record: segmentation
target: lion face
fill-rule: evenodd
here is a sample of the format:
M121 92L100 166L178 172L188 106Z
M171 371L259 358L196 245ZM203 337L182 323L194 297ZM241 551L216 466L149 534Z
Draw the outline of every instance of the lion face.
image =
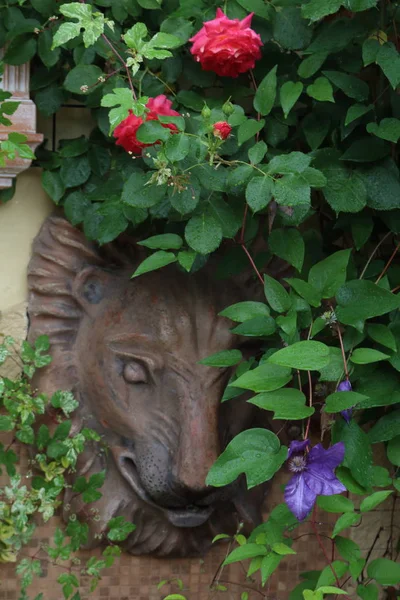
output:
M208 488L205 483L208 471L226 445L237 433L254 425L257 409L242 399L234 399L221 405L221 398L232 371L199 365L199 360L218 351L240 347L240 338L230 332L231 323L217 315L223 308L237 300L227 288L219 289L204 276L186 276L171 268L130 280L132 268L108 269L84 266L75 276L71 286L75 307L80 307L79 324L71 339L68 357L56 348L53 365L38 387L47 388L54 386L69 373L73 390L81 403L75 417L76 427L87 426L99 431L106 451L102 452L99 444L89 448L80 459L76 475L88 475L107 468L106 481L102 489L103 498L95 506L100 518L91 524L91 544L96 543L111 517L122 515L138 525L125 544L131 552L161 555L191 555L204 552L216 533L236 531L239 518L256 520L261 498L259 492L247 492L242 480L224 489ZM87 514L79 499L67 493L65 499L66 513ZM35 316L31 310L31 333L35 328Z

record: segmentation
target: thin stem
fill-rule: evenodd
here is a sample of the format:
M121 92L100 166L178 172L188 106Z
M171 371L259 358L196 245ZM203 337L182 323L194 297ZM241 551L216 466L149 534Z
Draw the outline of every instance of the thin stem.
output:
M241 246L246 254L256 274L262 285L264 285L264 281L263 278L257 268L252 257L251 257L250 253L246 247L245 244L241 244Z
M315 522L316 512L316 505L314 505L311 521L311 526L314 532L319 546L326 559L334 577L336 582L337 587L340 588L340 582L336 572L332 564L325 548L323 544Z
M126 71L130 87L135 101L137 100L136 94L135 91L131 77L129 69L125 61L104 33L103 32L102 37L111 49L117 58L119 59Z
M376 246L375 248L369 257L365 266L359 278L360 279L362 279L369 265L376 253L378 249L387 238L391 235L392 235L392 232L388 232L380 241Z
M246 221L248 210L248 205L246 202L245 205L241 229L239 242L242 246L244 243L244 239L245 231Z
M398 251L400 248L400 242L396 247L392 254L387 263L375 282L377 284L380 280L385 274L389 268Z
M313 391L311 373L310 371L307 371L309 387L309 407L311 407L312 409L313 403ZM309 417L307 421L306 430L305 429L304 439L307 439L309 434L310 427L311 421L311 417Z

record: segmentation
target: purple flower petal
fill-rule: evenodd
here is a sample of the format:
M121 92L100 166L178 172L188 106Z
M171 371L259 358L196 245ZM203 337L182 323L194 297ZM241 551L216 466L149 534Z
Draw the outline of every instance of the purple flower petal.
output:
M312 508L316 499L316 494L306 483L304 477L304 471L303 473L295 474L290 480L286 486L284 494L285 501L288 507L299 521L304 520Z
M289 446L288 453L288 459L293 455L303 453L306 448L310 445L310 442L307 438L306 440L300 441L292 441Z
M338 442L326 450L325 450L321 444L318 444L311 449L309 453L309 459L308 461L309 469L312 467L318 469L328 468L332 471L343 462L345 451L345 447L343 442Z
M352 386L349 380L344 380L339 385L338 384L337 391L341 392L352 391Z
M316 495L323 495L327 496L344 492L346 489L344 485L329 471L327 473L313 470L303 471L303 474L305 483ZM330 477L325 476L330 473Z
M351 408L343 410L341 413L340 413L346 422L347 423L349 424L351 420L352 416L352 412L353 412L352 408Z

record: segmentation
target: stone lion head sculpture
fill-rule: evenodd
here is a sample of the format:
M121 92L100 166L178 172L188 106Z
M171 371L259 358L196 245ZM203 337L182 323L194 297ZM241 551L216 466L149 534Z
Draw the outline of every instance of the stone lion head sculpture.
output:
M217 315L223 308L241 299L240 290L223 282L216 283L205 273L183 274L174 266L130 279L141 258L133 241L121 241L99 248L61 216L53 215L46 220L34 243L28 272L29 290L29 340L45 333L51 342L52 363L37 373L34 384L40 391L51 394L60 389L73 391L80 405L73 417L73 432L89 426L100 434L103 444L91 443L80 457L75 476L89 476L104 469L107 473L100 500L96 502L97 520L89 519L90 547L98 544L109 520L122 515L137 526L126 542L126 549L135 554L152 554L158 556L191 556L205 553L216 533L234 533L240 521L258 523L263 495L263 490L248 491L242 479L223 489L208 488L205 483L207 473L221 451L236 434L260 423L258 410L240 397L221 404L221 398L231 373L231 369L220 369L199 365L199 360L218 351L240 347L243 339L231 333L232 322ZM73 513L83 520L88 518L87 508L75 493L67 491L64 500L64 518Z

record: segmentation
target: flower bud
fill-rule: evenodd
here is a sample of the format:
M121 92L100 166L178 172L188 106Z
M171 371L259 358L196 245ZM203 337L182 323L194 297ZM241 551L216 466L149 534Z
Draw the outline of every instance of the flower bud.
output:
M209 107L205 104L201 112L201 114L204 119L206 119L210 118L211 114L211 111Z
M230 134L232 130L232 127L225 121L221 121L216 123L213 125L213 132L214 136L222 140L225 140Z
M226 101L222 107L222 109L224 113L226 116L230 116L234 111L234 107L232 103L228 100L229 101Z

